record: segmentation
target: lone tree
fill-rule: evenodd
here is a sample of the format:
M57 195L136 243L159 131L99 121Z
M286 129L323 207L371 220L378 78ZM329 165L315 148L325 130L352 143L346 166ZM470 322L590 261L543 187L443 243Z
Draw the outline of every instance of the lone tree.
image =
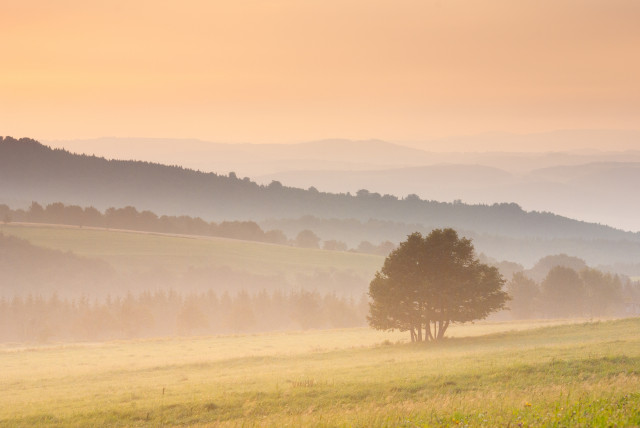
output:
M504 308L509 296L502 289L505 281L496 268L480 263L475 254L473 245L469 239L459 237L454 229L435 229L426 237L414 232L387 257L381 270L377 272L369 287L370 313L367 318L371 327L380 330L410 331L412 341L434 341L442 338L451 322L465 322L486 318L490 313Z

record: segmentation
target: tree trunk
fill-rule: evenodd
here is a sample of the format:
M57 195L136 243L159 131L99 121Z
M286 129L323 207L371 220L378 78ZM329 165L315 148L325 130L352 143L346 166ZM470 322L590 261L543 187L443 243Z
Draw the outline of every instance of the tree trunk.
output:
M414 328L413 327L410 329L411 337L411 341L412 343L416 341L416 336Z
M449 325L450 321L448 320L446 320L443 325L441 320L440 322L441 324L439 333L438 334L438 339L442 339Z
M425 326L425 340L432 341L434 340L434 338L431 331L431 321L429 320L427 320Z
M425 340L436 341L443 338L445 333L447 329L450 324L450 320L432 320L427 323L426 327L425 336Z

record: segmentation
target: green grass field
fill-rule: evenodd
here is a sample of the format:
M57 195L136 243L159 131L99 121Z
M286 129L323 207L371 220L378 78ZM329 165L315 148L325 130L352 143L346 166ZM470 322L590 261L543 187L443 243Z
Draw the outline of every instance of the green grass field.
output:
M0 426L281 426L638 426L640 417L640 318L614 321L560 325L556 322L482 323L451 328L452 337L439 344L409 344L405 334L376 332L368 329L280 333L245 336L112 342L27 348L6 346L0 350Z
M103 259L121 271L146 270L159 266L172 271L184 272L191 266L223 266L256 274L267 275L279 274L294 275L299 273L308 274L315 271L346 270L364 278L372 278L374 274L382 265L384 257L366 254L308 249L246 241L208 237L190 237L60 226L6 224L0 226L0 232L25 239L36 245L75 253L79 255Z

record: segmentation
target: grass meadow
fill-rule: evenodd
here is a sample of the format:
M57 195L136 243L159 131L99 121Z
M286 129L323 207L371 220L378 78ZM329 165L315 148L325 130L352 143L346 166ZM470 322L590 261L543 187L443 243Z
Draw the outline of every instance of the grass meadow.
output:
M0 426L288 426L640 426L640 318L611 321L587 322L542 321L474 324L452 327L451 337L437 344L410 344L405 334L359 329L215 337L181 338L30 347L7 345L0 349Z
M294 275L299 273L306 274L316 271L347 270L364 278L371 278L382 265L384 258L377 255L310 249L214 237L186 236L53 225L11 224L0 225L0 232L27 240L35 245L65 251L70 251L78 255L102 259L121 271L135 271L148 270L160 266L167 270L181 272L186 271L193 266L222 266L255 274L267 275L278 274Z

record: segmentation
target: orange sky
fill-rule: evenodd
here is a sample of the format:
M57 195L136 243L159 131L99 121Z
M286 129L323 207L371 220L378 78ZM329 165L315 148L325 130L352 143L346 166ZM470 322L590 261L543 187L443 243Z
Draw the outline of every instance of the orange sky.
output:
M638 129L640 121L640 0L361 0L107 1L0 0L0 135L46 139L86 138L103 136L136 137L190 137L223 142L292 142L334 137L361 139L378 138L396 142L426 140L437 137L498 131L525 133L565 129Z

